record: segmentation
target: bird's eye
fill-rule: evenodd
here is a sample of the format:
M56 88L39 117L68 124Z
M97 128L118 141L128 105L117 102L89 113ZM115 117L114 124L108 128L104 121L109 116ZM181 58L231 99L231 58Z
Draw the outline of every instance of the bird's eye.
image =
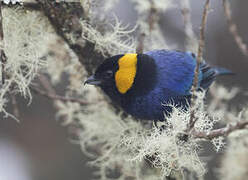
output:
M113 76L113 71L109 70L105 72L104 75L106 78L109 78Z

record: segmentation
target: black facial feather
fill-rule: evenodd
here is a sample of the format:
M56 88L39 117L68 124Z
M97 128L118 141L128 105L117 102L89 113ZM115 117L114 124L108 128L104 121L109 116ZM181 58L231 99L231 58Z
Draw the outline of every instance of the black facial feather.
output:
M95 75L96 78L101 80L102 82L102 84L100 86L103 91L111 97L114 98L116 103L119 104L120 104L121 100L121 97L119 92L116 87L115 82L115 73L119 70L118 61L123 55L117 55L104 60L104 61L97 69L94 75ZM112 71L112 77L109 76L109 71Z
M114 75L115 73L118 69L118 62L119 58L120 58L124 55L117 55L112 57L111 57L105 60L104 61L97 69L95 73L95 76L98 78L103 78L105 73L108 73L109 70L113 71Z
M138 57L137 64L137 69L136 74L133 85L132 86L128 92L125 94L129 95L133 95L138 96L143 95L147 93L151 90L153 89L156 84L157 78L157 73L155 61L149 56L145 54L138 54L137 59Z
M115 83L115 79L114 75L118 70L119 69L118 64L119 59L125 55L119 55L111 57L105 60L98 68L95 73L95 77L102 80L103 83L100 86L104 92L114 99L119 104L122 102L130 101L131 100L137 96L140 96L144 95L154 88L156 84L157 80L157 73L155 61L149 56L145 54L138 54L137 57L137 64L136 69L137 67L136 75L132 87L124 94L119 93L119 92L116 87ZM112 78L108 77L107 76L109 70L110 70L114 73Z

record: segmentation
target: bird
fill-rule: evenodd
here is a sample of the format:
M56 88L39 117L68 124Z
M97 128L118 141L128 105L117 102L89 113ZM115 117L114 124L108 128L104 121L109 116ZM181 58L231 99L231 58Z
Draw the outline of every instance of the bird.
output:
M113 102L121 107L126 113L131 115L135 118L143 120L164 121L171 112L173 107L165 104L173 103L177 107L181 107L187 110L191 99L192 94L191 90L194 79L194 74L197 63L195 54L191 52L186 52L174 50L168 50L162 49L160 50L153 50L138 54L134 53L121 54L113 56L104 60L96 69L95 73L87 79L84 83L100 87L110 98ZM218 76L223 75L232 74L232 72L224 68L216 67L212 67L202 60L199 67L197 90L207 90L209 87Z

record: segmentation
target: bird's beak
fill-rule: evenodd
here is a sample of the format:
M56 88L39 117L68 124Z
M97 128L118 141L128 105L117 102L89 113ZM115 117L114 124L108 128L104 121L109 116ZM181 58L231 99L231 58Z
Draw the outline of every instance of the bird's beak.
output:
M90 76L84 83L84 85L88 84L93 85L100 85L101 84L101 80L95 78L94 75Z

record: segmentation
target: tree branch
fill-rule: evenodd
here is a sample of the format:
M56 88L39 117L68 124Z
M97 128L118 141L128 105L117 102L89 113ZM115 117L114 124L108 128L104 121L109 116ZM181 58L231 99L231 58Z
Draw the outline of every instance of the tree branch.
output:
M138 44L136 49L136 53L140 53L138 54L143 53L144 47L144 43L146 35L145 33L140 33L139 37L138 38Z
M159 19L158 16L158 12L156 8L155 9L153 0L148 1L150 2L150 9L149 13L147 17L147 20L149 28L149 33L151 34L152 30L153 32L154 26L158 20ZM143 53L144 47L144 42L147 34L143 32L144 33L140 33L138 40L138 44L136 50L137 53Z
M59 95L47 92L44 91L39 89L40 88L33 87L29 88L34 92L48 98L48 99L55 100L60 100L66 102L66 101L78 103L81 105L87 105L88 103L79 99L69 97L59 96Z
M95 44L82 38L83 28L82 30L81 21L83 20L88 21L87 13L82 7L80 2L64 2L56 3L55 1L47 0L34 0L41 6L45 16L49 19L50 23L53 27L58 35L65 41L70 48L77 56L79 61L85 69L89 75L93 74L95 70L102 62L105 58L101 53L95 50ZM116 112L120 112L120 108L112 102L108 103L114 108ZM109 54L105 53L106 56L110 56Z
M18 107L18 106L15 95L13 95L15 94L11 95L11 100L13 108L13 112L14 116L18 119L20 119L20 113Z
M93 74L95 68L106 58L100 53L95 51L94 47L95 47L94 43L84 40L81 36L83 30L80 21L83 19L87 21L87 18L84 12L85 12L83 8L79 2L64 2L56 3L55 1L43 0L36 0L37 4L41 6L44 13L48 18L51 24L54 28L56 32L68 45L74 52L77 55L80 62L85 68L88 74ZM75 37L76 41L72 41L71 37Z
M195 34L193 30L191 19L190 8L190 4L189 0L181 0L181 12L183 19L184 23L184 27L186 36L186 43L185 47L188 48L185 50L189 50L193 52L196 52L197 48L197 40ZM188 46L190 47L187 47Z
M2 84L6 83L5 82L5 76L6 78L5 69L5 65L7 61L7 58L3 49L4 47L4 40L3 42L4 38L3 28L2 21L3 20L2 13L2 4L0 1L0 44L1 42L0 51L0 59L2 66L1 65L2 75Z
M216 138L222 136L227 136L231 133L237 130L244 129L245 129L248 124L248 121L239 121L231 124L227 124L226 127L218 129L213 130L210 132L209 133L201 132L194 130L191 133L191 135L195 138L203 138L209 140L213 140L211 139Z
M196 98L197 98L195 94L197 89L199 79L198 81L198 78L199 74L200 64L202 60L202 56L205 43L205 31L207 20L208 11L209 7L210 0L206 0L203 11L201 24L200 31L200 37L199 41L197 57L196 62L196 68L195 68L193 84L191 90L192 94L191 101L191 108L192 108L190 116L190 122L189 122L187 130L189 131L193 128L197 118L195 118L195 104Z
M41 95L47 98L54 100L60 100L65 102L67 101L79 103L81 105L87 105L88 103L82 100L74 98L61 96L57 95L55 90L54 89L50 84L46 77L44 75L40 75L42 76L39 76L39 79L42 85L46 90L46 91L41 90L40 88L34 87L30 87L30 88L33 92Z
M242 53L246 56L248 56L248 50L247 46L242 39L238 32L238 30L237 26L233 21L231 15L231 11L230 4L228 0L223 0L223 5L225 16L226 17L229 28L229 31L232 35L235 41Z

